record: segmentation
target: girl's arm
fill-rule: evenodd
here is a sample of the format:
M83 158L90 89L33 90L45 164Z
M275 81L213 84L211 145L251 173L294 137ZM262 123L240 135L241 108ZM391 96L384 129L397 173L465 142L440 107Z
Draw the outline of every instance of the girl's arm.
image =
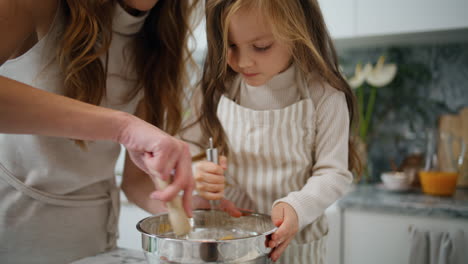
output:
M349 118L347 106L344 95L340 92L328 92L335 90L331 88L333 90L328 89L323 98L317 105L316 111L317 119L316 126L315 151L313 171L312 175L308 180L305 186L299 191L291 192L284 198L275 201L272 210L272 219L274 223L278 227L277 231L273 234L267 245L273 249L269 256L275 261L280 257L296 233L312 222L324 213L325 209L342 196L346 191L352 181L352 175L348 168L348 148L349 126Z
M299 222L299 230L311 223L318 217L324 213L325 209L344 195L349 188L353 178L351 173L348 169L348 150L349 128L349 117L348 110L344 94L328 86L324 95L317 105L315 114L317 114L314 163L311 176L304 187L300 191L292 192L286 197L275 202L275 205L281 202L285 202L292 206L296 212Z

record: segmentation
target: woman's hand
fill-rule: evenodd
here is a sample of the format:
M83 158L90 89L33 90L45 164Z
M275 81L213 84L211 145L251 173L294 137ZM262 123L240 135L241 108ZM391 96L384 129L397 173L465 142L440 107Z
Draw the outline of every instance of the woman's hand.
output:
M131 159L137 166L151 177L157 189L156 178L158 177L163 180L167 181L171 179L171 174L174 174L171 184L163 190L152 192L150 198L161 200L166 202L171 200L178 194L180 190L184 190L183 199L184 208L189 217L191 216L192 193L194 184L191 167L191 157L187 144L171 136L154 126L136 117L131 117L126 125L119 134L118 142L125 146Z
M199 195L203 198L209 200L218 200L223 198L224 196L225 181L224 172L227 167L227 160L225 156L220 156L219 161L219 165L212 162L207 161L203 161L199 162L196 166L195 173L195 187Z
M271 240L267 242L267 246L273 249L270 253L270 257L273 261L277 261L283 253L298 231L298 218L294 208L287 203L281 202L275 205L272 210L271 216L273 223L279 228L271 235Z

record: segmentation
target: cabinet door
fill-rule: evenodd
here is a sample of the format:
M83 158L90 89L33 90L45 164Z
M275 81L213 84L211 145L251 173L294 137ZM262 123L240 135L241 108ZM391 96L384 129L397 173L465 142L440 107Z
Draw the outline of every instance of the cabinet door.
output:
M332 38L336 39L339 38L346 38L353 37L355 33L355 0L319 0L319 2L325 21Z
M325 214L327 218L329 226L329 230L327 239L326 258L326 264L339 264L341 256L341 243L340 236L341 228L340 226L341 212L339 208L335 202L330 207L326 209Z
M382 35L388 34L409 33L463 28L468 26L468 17L467 13L468 7L468 0L367 0L356 0L356 30L357 36Z
M408 264L408 260L411 246L410 228L422 228L428 230L453 231L458 230L464 230L465 234L468 234L468 221L465 219L448 219L442 218L407 216L394 214L376 213L348 209L344 211L343 230L344 247L343 254L343 264L371 264L375 263L384 264Z
M120 216L119 221L119 238L117 241L117 246L119 247L132 249L141 250L142 246L141 241L141 235L136 228L137 223L141 220L151 215L147 212L132 204L131 204L124 200L121 204Z

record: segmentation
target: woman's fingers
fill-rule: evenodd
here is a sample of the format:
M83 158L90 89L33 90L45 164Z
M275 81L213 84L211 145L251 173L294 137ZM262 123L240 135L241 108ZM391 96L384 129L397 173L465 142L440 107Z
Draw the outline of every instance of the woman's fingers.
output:
M167 187L162 190L159 185L157 188L159 190L153 193L152 198L162 200L167 202L171 200L182 190L184 191L184 195L188 194L190 197L193 184L193 179L191 171L191 158L187 147L184 142L178 142L177 152L168 152L171 154L164 158L157 158L162 155L146 153L145 163L154 182L156 182L156 178L160 178L168 183L172 176L172 180ZM161 166L161 162L167 162L164 168ZM161 153L161 148L157 150ZM172 164L174 160L176 163ZM179 141L174 139L172 140Z
M165 201L169 201L176 197L181 190L184 190L183 201L184 208L188 215L191 215L191 208L192 192L194 184L191 166L191 157L188 146L186 143L173 137L154 126L136 117L132 117L127 119L127 123L123 128L117 137L117 141L125 146L131 159L139 168L150 176L156 188L160 189L156 183L158 178L170 184L163 190L154 191L149 197Z

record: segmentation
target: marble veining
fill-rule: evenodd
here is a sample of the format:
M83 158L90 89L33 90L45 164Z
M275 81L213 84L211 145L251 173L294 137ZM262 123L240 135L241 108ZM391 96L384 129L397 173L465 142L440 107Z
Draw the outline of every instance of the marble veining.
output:
M143 251L134 250L132 249L118 248L111 251L96 255L97 256L91 256L74 262L71 264L145 264L149 262L147 262Z

